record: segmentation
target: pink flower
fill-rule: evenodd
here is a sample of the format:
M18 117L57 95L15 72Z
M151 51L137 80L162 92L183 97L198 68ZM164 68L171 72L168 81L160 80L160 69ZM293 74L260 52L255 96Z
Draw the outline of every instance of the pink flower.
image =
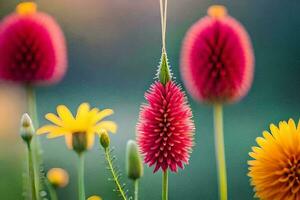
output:
M137 126L137 133L138 131L137 141L141 151L144 156L144 161L150 166L155 165L154 172L155 172L161 168L164 172L169 168L172 172L177 172L177 167L183 168L184 164L188 164L191 151L193 145L194 125L192 118L192 113L185 96L180 87L174 81L168 81L164 86L161 82L156 81L145 95L145 97L148 103L142 106L140 111L139 122Z
M197 22L189 29L184 39L181 57L181 71L184 82L188 90L195 99L199 101L210 102L234 102L240 100L248 91L252 83L254 68L254 59L252 47L249 37L243 26L238 21L227 15L226 10L223 6L211 6L208 11L208 15Z
M17 8L17 12L10 15L4 18L0 25L0 79L17 82L25 84L51 84L57 82L64 76L67 66L66 46L64 36L60 28L52 17L44 13L36 12L36 5L31 2L20 3Z

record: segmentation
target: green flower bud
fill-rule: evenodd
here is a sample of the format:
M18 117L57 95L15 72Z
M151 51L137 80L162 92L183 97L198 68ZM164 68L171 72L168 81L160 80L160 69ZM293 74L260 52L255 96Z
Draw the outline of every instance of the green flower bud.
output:
M164 85L166 85L166 83L168 83L171 79L171 75L168 62L167 55L164 51L161 56L160 67L159 65L158 73L158 77L160 82Z
M128 178L134 180L141 178L143 175L143 165L142 161L141 156L138 150L138 147L135 141L131 140L130 139L127 143L126 156L126 170Z
M21 120L20 135L23 140L28 144L30 143L34 135L35 131L35 129L34 129L32 121L30 117L27 113L26 113L22 115Z
M101 134L100 132L101 136L100 134L100 143L103 148L106 149L109 147L110 143L110 139L108 134L107 131L104 130Z

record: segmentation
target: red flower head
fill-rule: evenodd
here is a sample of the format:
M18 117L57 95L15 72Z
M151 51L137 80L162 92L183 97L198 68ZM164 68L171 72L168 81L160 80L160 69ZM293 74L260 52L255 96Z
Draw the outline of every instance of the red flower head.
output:
M144 156L144 161L150 166L155 165L154 172L155 172L161 168L164 172L169 168L172 172L177 172L177 167L183 168L184 164L188 164L188 162L193 144L194 124L192 118L192 113L185 96L181 89L174 81L170 80L170 75L167 62L166 55L163 54L161 67L159 75L160 81L156 81L145 95L145 97L148 103L142 106L140 111L139 122L137 126L137 133L138 131L137 141L141 151Z
M232 102L237 101L243 97L248 91L251 85L254 71L254 58L251 43L248 35L243 26L233 18L227 15L226 8L222 6L213 6L208 9L208 16L201 19L193 25L187 33L183 43L181 58L181 71L184 82L188 90L196 100L207 102Z
M62 31L53 18L44 13L36 12L36 5L32 2L25 2L19 4L16 12L8 16L1 22L0 27L0 79L12 81L27 84L49 84L57 82L62 78L65 73L67 65L65 40Z

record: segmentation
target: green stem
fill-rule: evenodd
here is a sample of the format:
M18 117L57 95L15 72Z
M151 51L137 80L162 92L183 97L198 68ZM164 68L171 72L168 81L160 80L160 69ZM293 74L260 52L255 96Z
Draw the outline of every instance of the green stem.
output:
M137 178L135 181L134 179L134 200L138 200L138 194L139 186L139 182Z
M50 199L53 200L58 200L57 193L56 192L56 188L52 185L50 184L48 180L44 181L46 182L47 188L49 192Z
M166 172L163 172L162 181L162 200L168 200L168 171L164 171Z
M77 154L79 155L78 164L78 188L79 200L85 200L85 196L84 179L84 155L83 153L79 153L81 154Z
M117 190L120 194L120 196L121 196L123 200L127 200L127 198L125 192L124 192L122 187L119 181L118 176L113 166L112 160L110 154L109 148L105 148L105 157L107 161L108 165L109 168L112 174L114 182L115 182L117 189Z
M216 156L218 172L219 188L219 192L220 200L227 200L227 180L226 169L225 150L224 143L223 122L223 116L222 105L220 104L215 104L214 107L214 118L215 138L215 142Z
M32 150L33 158L32 157L34 168L34 174L36 193L39 194L39 192L42 187L40 181L40 171L39 173L41 161L40 155L41 153L39 143L39 141L35 134L33 138L32 137L31 146ZM34 127L37 128L38 126L37 110L36 105L36 97L34 89L30 85L26 86L27 101L28 105L28 112L33 122ZM39 200L39 195L38 198Z
M32 156L32 153L31 148L29 142L27 146L28 148L28 162L29 178L31 186L31 194L32 194L31 196L33 200L37 200L36 189L35 185L34 168Z

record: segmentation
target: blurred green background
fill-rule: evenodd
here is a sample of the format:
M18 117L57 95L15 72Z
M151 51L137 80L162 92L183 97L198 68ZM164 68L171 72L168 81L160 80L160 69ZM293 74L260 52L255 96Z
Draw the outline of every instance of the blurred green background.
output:
M119 125L119 132L111 137L118 158L117 163L124 173L124 152L127 139L135 139L135 129L140 105L144 100L143 96L145 91L153 81L160 56L160 21L158 0L38 0L39 9L48 13L55 17L64 30L68 45L69 69L64 80L56 86L38 88L37 92L39 117L41 125L46 122L43 117L46 112L54 112L57 104L65 104L74 110L82 102L86 101L100 108L113 108L115 112L113 118ZM234 0L220 1L198 0L169 0L167 40L167 46L169 57L176 80L181 83L178 66L181 43L185 33L189 26L205 14L209 5L217 3L224 4L228 8L229 13L245 25L252 39L256 58L255 76L253 86L248 95L238 104L226 106L224 112L226 153L228 172L229 200L254 199L247 175L248 152L255 143L255 138L273 122L277 123L290 118L299 119L300 103L300 19L299 14L300 0L283 1L279 0ZM214 200L218 198L213 134L212 111L210 106L199 104L188 97L193 110L196 127L196 144L188 166L177 174L170 174L170 200L191 200L195 199ZM25 147L18 136L19 117L25 109L25 100L22 88L2 83L0 87L0 192L2 200L15 200L22 199L22 175L25 158ZM46 169L54 167L62 167L69 170L71 183L64 189L59 190L59 198L66 200L77 200L76 164L77 158L74 152L67 150L63 138L48 140L42 135L41 139ZM99 194L106 200L118 199L113 190L113 183L106 180L111 176L105 168L102 149L97 145L87 154L86 167L86 195ZM161 173L152 174L152 168L146 168L140 187L140 199L145 200L160 200L161 188ZM18 1L14 0L0 0L0 18L13 11ZM132 192L132 184L123 175L123 180L127 182L128 187Z

